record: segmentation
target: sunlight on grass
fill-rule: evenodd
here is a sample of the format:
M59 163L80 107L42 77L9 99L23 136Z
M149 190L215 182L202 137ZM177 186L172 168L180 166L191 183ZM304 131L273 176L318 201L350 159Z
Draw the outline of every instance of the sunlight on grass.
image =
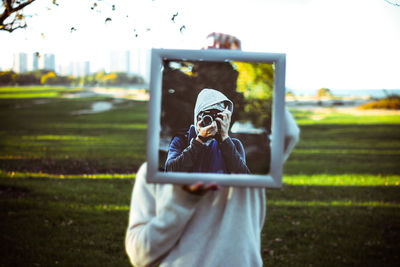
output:
M352 175L348 174L344 175L324 175L287 175L283 177L283 183L287 185L306 186L400 186L400 176L398 175L379 176L371 175L362 175L356 174ZM62 179L135 179L136 174L82 174L75 175L63 174L51 174L39 172L40 173L28 172L23 172L9 171L7 172L0 170L0 177L7 178L39 178Z
M17 87L0 87L0 93L9 93L14 92L12 93L27 92L31 92L50 91L63 91L67 90L72 91L76 91L83 90L83 88L73 88L62 86L19 86Z
M30 156L14 155L0 155L0 160L13 160L30 159L37 159L41 158L38 156L34 156L36 155L29 157ZM1 170L0 172L1 174Z
M48 92L44 93L14 93L16 94L8 93L0 94L0 99L7 99L26 98L54 98L59 96L59 93L57 92Z
M312 207L331 206L350 207L389 207L400 208L400 203L386 202L379 201L357 202L349 200L347 201L296 201L276 200L268 200L266 205L281 206L289 206Z
M22 139L25 140L60 140L79 141L98 141L101 139L97 137L87 136L67 135L44 135L42 136L22 136Z
M389 175L385 176L373 175L348 174L340 175L331 175L323 174L321 175L288 175L283 177L283 183L290 185L301 185L324 186L400 186L400 175Z
M125 211L129 210L129 206L127 205L117 205L113 204L95 205L91 205L75 204L71 204L67 207L74 209L76 209L84 211Z
M123 140L119 140L112 135L89 136L71 135L34 135L30 136L24 135L26 136L18 136L8 137L8 139L3 141L7 148L16 148L21 150L15 152L21 153L22 150L25 155L27 155L31 152L44 151L55 151L58 153L61 151L85 151L89 148L100 147L104 147L107 145L121 145ZM124 139L127 145L131 144L130 139ZM136 143L142 144L139 139ZM10 153L10 151L4 150L5 153ZM56 159L59 155L53 155ZM131 151L135 150L134 146Z
M39 172L40 173L26 172L19 172L9 171L7 172L0 170L0 177L3 178L36 178L59 179L135 179L136 175L137 174L81 174L75 175L65 174L51 174Z
M36 98L54 98L58 97L62 94L67 93L72 93L84 90L81 88L57 87L58 86L53 87L41 86L36 87L34 86L28 86L26 87L0 87L0 99L13 99Z
M373 154L380 154L384 155L391 154L391 155L398 154L400 155L400 150L392 150L372 149L296 149L294 152L297 154L364 154L368 155Z
M267 205L276 206L281 206L318 207L330 206L335 207L383 207L400 208L400 203L386 202L378 201L358 202L349 200L347 201L298 201L276 200L267 200ZM129 205L116 205L112 204L96 205L70 204L69 203L69 208L82 210L85 211L125 211L129 210Z
M372 201L362 202L347 200L349 201L304 201L274 200L267 200L267 205L275 206L296 207L323 207L327 206L334 207L370 207L368 208L377 207L383 207L400 208L400 203L389 202L377 201ZM73 204L69 204L68 207L74 209L86 211L125 211L129 210L129 205L123 205L107 204L95 205Z
M76 129L137 129L142 130L140 129L146 130L147 128L147 124L145 123L89 123L85 124L79 123L64 123L62 124L54 124L53 127L55 128Z
M299 125L327 124L333 124L346 125L350 124L354 125L365 124L400 124L400 114L383 114L385 115L362 114L362 110L360 113L352 114L342 112L338 109L333 109L329 112L307 111L303 111L294 109L290 109Z

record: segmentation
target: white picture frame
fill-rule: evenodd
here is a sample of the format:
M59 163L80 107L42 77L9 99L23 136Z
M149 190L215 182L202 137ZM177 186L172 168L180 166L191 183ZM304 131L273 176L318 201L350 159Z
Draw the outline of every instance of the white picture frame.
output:
M146 179L148 183L190 184L201 182L206 184L214 182L221 186L248 187L257 187L278 188L282 187L283 161L284 137L284 116L286 56L282 53L247 52L236 50L213 49L205 50L153 49L151 50L151 69L150 94L147 139L147 170ZM243 62L259 62L273 64L275 70L273 96L272 111L271 134L271 149L269 173L265 174L225 174L203 173L181 172L165 172L159 170L159 154L161 125L160 123L162 96L162 84L163 60L205 61L216 62L245 61Z

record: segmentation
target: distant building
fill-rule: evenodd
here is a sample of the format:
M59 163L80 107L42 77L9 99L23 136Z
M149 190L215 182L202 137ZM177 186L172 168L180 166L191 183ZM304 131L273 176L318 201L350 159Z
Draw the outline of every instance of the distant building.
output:
M88 76L86 75L90 75L91 71L90 73L90 63L89 61L85 61L84 63L83 61L83 75Z
M25 53L16 53L18 54L14 54L13 67L13 71L17 73L23 73L27 72L28 68L27 54Z
M132 72L135 74L139 75L145 79L147 81L149 81L150 73L150 66L149 68L150 60L150 50L143 48L135 48L137 49L133 50L132 57Z
M110 56L110 72L124 72L129 73L131 72L130 65L130 51L111 51Z
M28 63L27 70L30 71L35 71L39 69L39 58L40 54L37 52L29 54L28 53L27 62Z
M28 71L35 71L41 69L53 71L55 71L55 58L54 54L46 54L42 55L38 52L37 52L29 54L25 53L18 53L14 54L13 68L12 68L14 72L19 73L24 73Z
M74 63L72 62L70 62L66 68L66 74L64 75L69 75L73 76L74 74Z
M70 75L75 77L79 77L86 76L91 74L90 69L90 63L89 61L85 61L83 62L70 62L68 65L58 66L58 73L64 76L68 76Z
M39 69L44 70L55 71L55 58L54 54L46 54L39 56L39 60L38 65L39 65Z
M90 74L90 63L87 61L83 62L75 62L73 70L73 74L71 75L78 77L86 76Z
M71 63L67 65L60 65L59 64L57 73L63 76L67 76L72 75L73 71L73 64Z

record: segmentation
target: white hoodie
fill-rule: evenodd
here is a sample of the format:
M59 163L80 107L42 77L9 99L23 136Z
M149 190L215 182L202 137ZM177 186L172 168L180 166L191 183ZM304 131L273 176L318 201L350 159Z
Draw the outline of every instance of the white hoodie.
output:
M216 191L208 192L202 196L193 195L182 190L180 186L146 183L145 178L146 167L144 163L138 171L131 201L129 221L125 242L126 250L132 264L136 266L175 266L179 267L188 266L194 267L198 266L215 267L225 266L236 267L249 266L253 267L262 266L262 260L260 252L260 237L264 222L266 210L266 200L264 188L226 187ZM288 111L286 117L287 140L298 141L298 127ZM288 150L284 152L286 159L291 150ZM294 148L289 143L289 149Z

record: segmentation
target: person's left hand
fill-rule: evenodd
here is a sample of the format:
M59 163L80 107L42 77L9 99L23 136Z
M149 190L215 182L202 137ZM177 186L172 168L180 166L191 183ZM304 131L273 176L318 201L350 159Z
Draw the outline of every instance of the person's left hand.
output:
M204 183L198 182L200 183L197 183L189 185L185 185L181 186L182 189L187 192L196 195L204 195L206 192L211 191L216 191L220 189L220 187L218 184L214 183L213 183L206 185Z
M224 108L226 109L221 112L217 114L219 115L216 119L216 121L218 121L220 125L220 133L222 141L223 141L229 137L229 130L231 119L231 115L232 113L227 109L229 108Z

